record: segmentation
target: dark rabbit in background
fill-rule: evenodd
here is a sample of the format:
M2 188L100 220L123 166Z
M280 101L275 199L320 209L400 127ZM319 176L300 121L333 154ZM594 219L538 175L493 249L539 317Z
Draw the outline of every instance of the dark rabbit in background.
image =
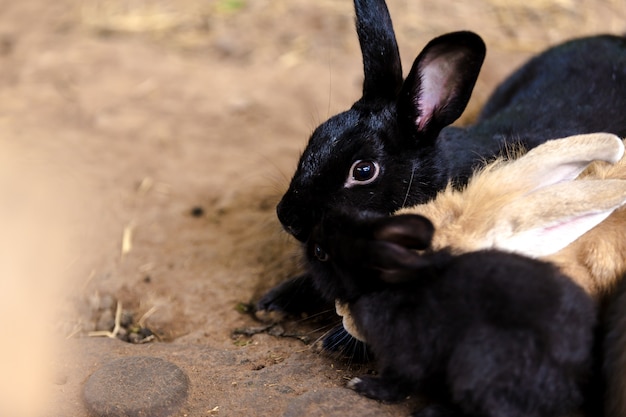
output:
M488 101L475 124L467 128L449 127L461 114L469 99L485 55L485 45L478 35L468 32L456 32L433 39L418 56L404 82L392 23L384 0L355 0L356 25L363 57L364 72L363 95L350 109L329 119L314 131L301 157L290 185L277 208L277 215L285 229L300 241L306 242L313 227L328 210L350 208L388 214L401 207L426 202L451 181L463 185L474 169L501 152L507 143L520 143L529 149L550 139L600 131L626 136L626 38L607 35L577 39L551 48L529 61L503 83ZM258 313L270 311L293 314L318 310L327 305L312 283L311 272L290 279L269 291L257 303Z
M424 394L435 402L413 415L424 416L563 417L577 411L583 403L583 392L591 372L591 353L595 320L595 303L582 289L550 263L496 250L486 250L455 255L447 250L428 251L434 229L429 220L419 215L403 215L387 217L358 212L347 214L327 213L321 224L315 227L307 248L316 287L326 295L347 305L358 332L362 334L377 358L380 375L355 378L347 385L363 395L383 401L400 401L415 393Z

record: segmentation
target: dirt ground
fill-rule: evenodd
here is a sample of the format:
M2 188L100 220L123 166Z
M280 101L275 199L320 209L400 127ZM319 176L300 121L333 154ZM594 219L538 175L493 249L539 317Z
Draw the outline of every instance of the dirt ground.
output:
M84 375L71 388L65 381L49 383L61 374L54 366L71 346L76 363L93 370L101 361L89 357L99 344L127 355L141 349L89 333L112 328L118 302L137 341L147 336L170 353L208 350L235 356L242 366L194 363L235 380L255 370L274 367L291 389L276 392L262 413L251 405L213 408L198 403L203 388L211 391L217 407L221 397L201 380L191 378L195 390L185 409L185 415L250 415L289 415L295 400L344 385L346 379L368 369L317 354L311 343L324 332L311 320L285 324L285 332L307 337L287 338L263 333L251 336L233 336L234 329L260 326L244 311L247 304L299 269L299 249L280 228L273 211L312 129L329 116L349 107L359 96L362 73L351 0L191 0L0 1L0 97L0 247L0 326L4 334L0 362L7 371L0 379L7 415L40 415L49 394L60 409L45 408L47 415L86 415L78 397ZM484 36L488 55L463 123L469 121L497 83L534 52L564 39L601 32L626 33L626 10L620 0L498 0L450 1L388 0L406 70L428 39L445 32L469 28ZM364 407L394 413L407 411L399 406L384 406L365 401ZM305 375L291 374L296 363L306 367ZM327 397L342 402L343 387ZM32 401L36 389L42 389L41 401ZM345 398L357 401L346 389Z

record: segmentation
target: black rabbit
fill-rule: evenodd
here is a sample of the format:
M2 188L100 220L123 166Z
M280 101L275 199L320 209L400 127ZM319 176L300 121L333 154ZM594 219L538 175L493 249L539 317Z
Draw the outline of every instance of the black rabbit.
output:
M316 287L328 297L347 304L357 330L363 336L378 359L379 375L355 378L347 385L363 395L383 401L399 401L414 393L421 393L434 400L434 404L416 412L415 416L559 417L578 410L582 406L586 381L591 376L591 352L595 319L595 304L583 290L551 264L510 253L488 250L456 255L447 250L428 251L434 228L425 217L414 215L383 217L360 213L350 215L327 213L321 224L315 227L307 247Z
M547 140L576 134L603 131L626 137L626 39L618 36L596 36L570 41L547 50L522 67L499 87L487 103L476 124L467 128L448 126L460 116L468 101L484 58L485 45L478 35L468 32L451 33L432 40L418 56L404 82L392 23L384 0L355 0L356 26L363 56L364 72L363 95L349 110L331 118L316 129L302 155L290 185L277 208L277 215L286 230L303 243L307 240L313 227L328 209L353 208L388 214L403 206L409 206L429 200L450 181L462 185L475 168L501 152L507 143L519 142L529 149ZM296 314L322 307L323 299L313 288L309 271L270 290L257 303L257 310Z

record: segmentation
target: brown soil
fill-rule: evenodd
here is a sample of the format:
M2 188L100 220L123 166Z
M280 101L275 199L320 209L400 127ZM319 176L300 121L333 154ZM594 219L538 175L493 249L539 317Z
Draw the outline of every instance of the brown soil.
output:
M348 106L359 96L362 74L358 44L353 27L352 3L348 0L213 0L155 1L111 0L59 1L29 0L0 2L0 191L2 198L0 254L8 278L0 299L4 308L1 325L8 338L2 355L15 371L0 381L17 409L31 407L33 402L12 393L23 392L34 374L58 357L50 348L53 340L80 344L94 330L109 330L118 301L129 316L126 328L149 328L168 350L211 349L238 355L243 373L287 363L308 363L307 383L292 380L298 389L277 391L268 413L282 413L289 401L337 386L363 369L318 354L300 339L265 334L232 336L234 329L260 326L243 310L266 290L298 270L298 247L281 231L273 211L313 127ZM563 39L601 32L626 32L626 11L619 0L522 0L432 1L388 0L406 69L428 39L445 32L469 28L484 36L489 54L463 123L471 119L496 83L534 52ZM85 413L75 391L59 384L53 393L64 405L62 416ZM308 336L310 342L321 335L312 320L286 324L285 332ZM185 411L190 415L210 415L195 407L194 396ZM28 367L14 361L15 355L31 357ZM224 368L235 381L239 367ZM191 381L200 392L204 381ZM212 367L211 363L195 363L197 367ZM293 365L276 372L289 373Z

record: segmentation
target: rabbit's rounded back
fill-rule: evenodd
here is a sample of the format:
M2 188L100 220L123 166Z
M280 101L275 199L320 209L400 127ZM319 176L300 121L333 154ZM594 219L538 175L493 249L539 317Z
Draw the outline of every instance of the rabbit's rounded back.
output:
M586 133L601 132L611 132L623 137L626 133L626 42L625 36L600 35L570 40L549 49L527 62L499 85L484 106L474 127L469 129L491 130L509 129L512 134L520 134L519 140L529 148L539 145L547 138L557 138Z

